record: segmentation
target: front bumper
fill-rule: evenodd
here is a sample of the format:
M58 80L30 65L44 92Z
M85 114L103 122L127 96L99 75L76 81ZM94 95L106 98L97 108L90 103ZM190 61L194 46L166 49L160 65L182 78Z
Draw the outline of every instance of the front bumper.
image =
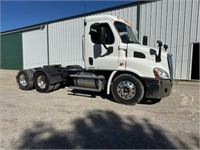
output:
M145 98L159 99L169 96L171 94L172 88L173 83L172 80L168 79L161 79L147 78L143 78L143 79L145 83Z

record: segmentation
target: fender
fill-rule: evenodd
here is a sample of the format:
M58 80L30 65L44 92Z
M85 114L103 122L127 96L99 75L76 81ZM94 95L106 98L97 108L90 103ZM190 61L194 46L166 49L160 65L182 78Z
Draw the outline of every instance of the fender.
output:
M48 79L50 84L54 84L60 82L62 82L63 81L62 74L58 71L59 70L53 67L46 67L44 68L38 69L34 74L34 78L35 80L35 76L38 72L42 72L46 74L44 75L46 75Z
M108 80L107 87L107 95L111 94L110 93L110 88L111 82L114 76L117 72L118 71L113 71L110 76Z
M142 77L144 75L142 73L135 70L131 68L126 68L126 70L123 69L125 68L119 67L114 71L112 72L108 80L107 85L107 92L108 96L110 93L110 89L111 83L113 80L113 78L118 71L123 71L123 73L133 73L137 75Z

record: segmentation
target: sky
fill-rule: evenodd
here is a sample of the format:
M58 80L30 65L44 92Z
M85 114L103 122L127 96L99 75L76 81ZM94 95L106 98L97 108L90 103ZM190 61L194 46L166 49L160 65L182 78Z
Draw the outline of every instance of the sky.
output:
M90 12L103 9L121 5L133 2L134 0L121 0L91 1L92 0L86 1L74 1L64 0L58 1L54 0L54 1L50 0L50 1L45 0L41 1L36 0L32 1L25 0L21 1L17 0L0 0L0 32L11 30L36 24L40 23L54 20L62 18L76 15Z

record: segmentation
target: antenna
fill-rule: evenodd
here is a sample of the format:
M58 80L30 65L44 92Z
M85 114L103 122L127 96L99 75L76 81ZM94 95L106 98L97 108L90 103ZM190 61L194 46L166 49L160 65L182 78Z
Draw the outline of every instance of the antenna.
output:
M84 1L84 12L86 15L86 1Z
M84 21L86 16L86 10L87 12L86 7L86 2L88 1L85 0L84 3Z

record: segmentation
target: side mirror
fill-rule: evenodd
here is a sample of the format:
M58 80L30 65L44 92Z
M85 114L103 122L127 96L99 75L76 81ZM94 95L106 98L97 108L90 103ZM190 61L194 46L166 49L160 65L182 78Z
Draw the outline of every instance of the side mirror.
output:
M157 43L159 47L162 47L163 44L162 43L159 39L157 42Z
M143 45L147 45L148 41L148 36L143 36Z
M164 44L164 48L166 52L168 48L168 45Z
M99 27L98 32L99 45L100 44L106 44L106 28L104 27Z

